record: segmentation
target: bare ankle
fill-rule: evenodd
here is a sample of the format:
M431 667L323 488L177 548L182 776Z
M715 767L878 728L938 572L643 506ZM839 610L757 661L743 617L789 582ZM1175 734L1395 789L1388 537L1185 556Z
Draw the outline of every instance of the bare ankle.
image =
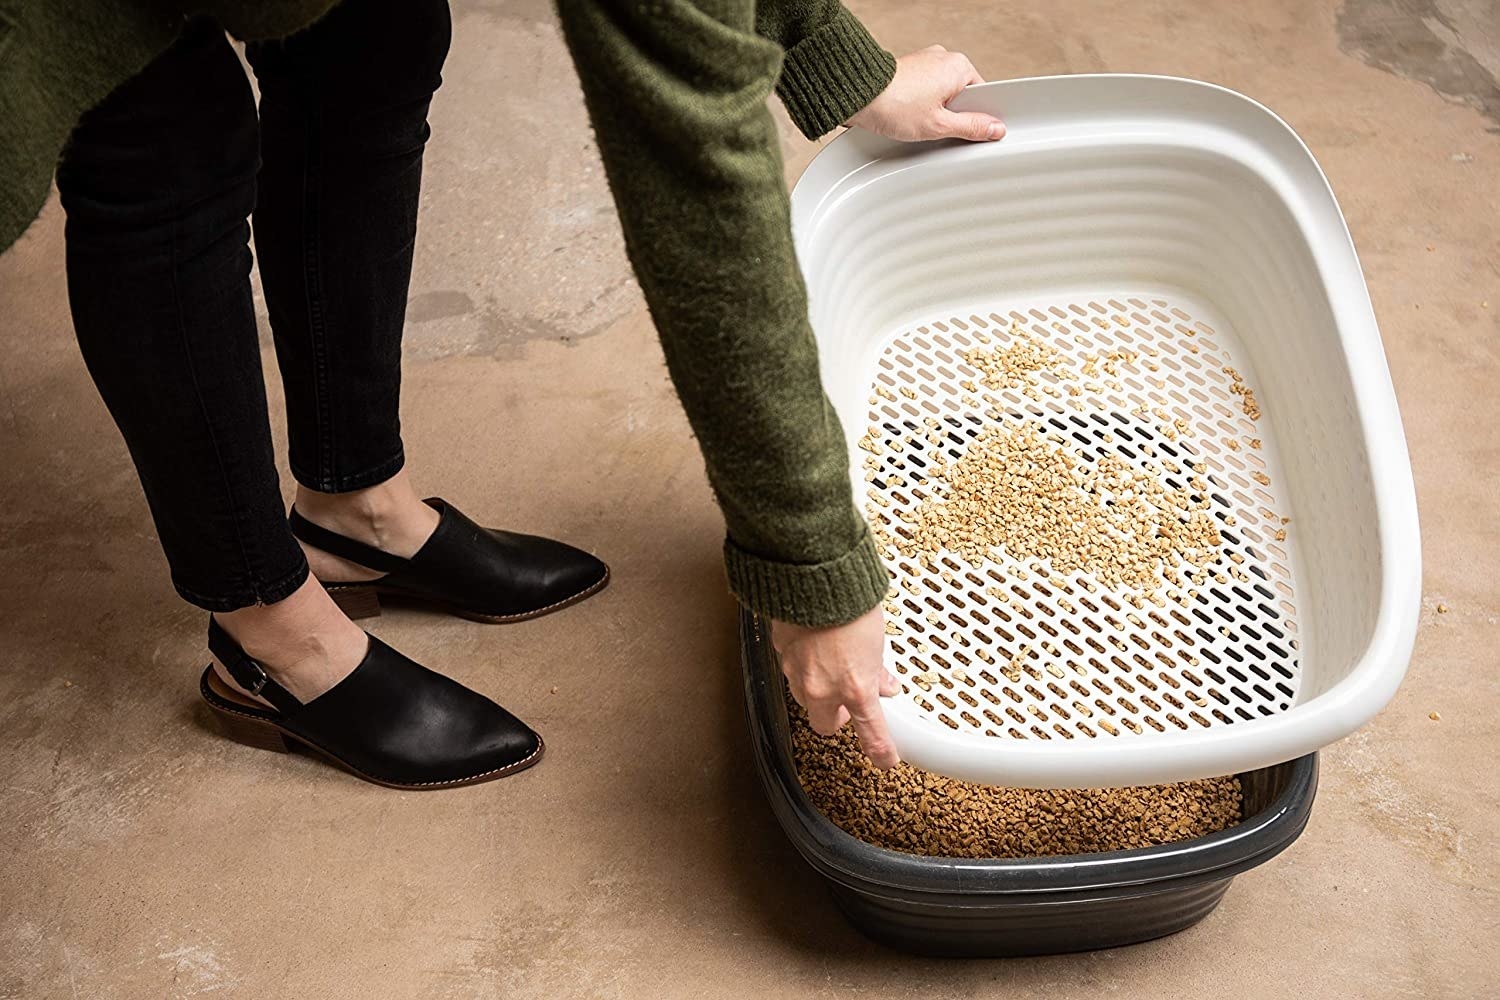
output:
M365 489L336 494L320 493L298 485L295 506L302 515L317 524L395 555L409 557L417 551L436 527L439 514L420 499L404 469L387 481Z
M315 578L310 577L298 590L282 601L214 615L216 619L249 656L259 661L277 681L305 704L339 682L361 662L367 647L369 637L340 611ZM219 670L221 678L230 680L225 671Z

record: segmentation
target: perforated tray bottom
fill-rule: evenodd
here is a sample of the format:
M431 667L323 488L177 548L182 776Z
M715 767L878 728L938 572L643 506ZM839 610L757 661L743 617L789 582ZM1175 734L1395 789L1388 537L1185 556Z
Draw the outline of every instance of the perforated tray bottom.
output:
M887 608L887 662L902 679L901 708L959 733L1024 740L1134 738L1209 729L1284 711L1295 702L1300 677L1291 531L1278 495L1275 450L1264 419L1255 420L1243 391L1258 384L1232 333L1208 308L1185 299L1123 294L1070 301L1016 304L934 319L895 332L884 347L870 392L869 435L855 463L856 481L867 481L867 513L878 534L904 531L902 513L943 498L943 487L929 478L938 450L948 464L957 461L985 428L1034 423L1086 463L1112 452L1167 485L1205 500L1223 543L1199 580L1145 590L1110 588L1085 571L1061 577L1049 562L996 549L976 566L947 550L925 561L887 547L888 563L896 577ZM1068 359L1028 383L996 390L963 357L969 350L1002 350L1030 334Z

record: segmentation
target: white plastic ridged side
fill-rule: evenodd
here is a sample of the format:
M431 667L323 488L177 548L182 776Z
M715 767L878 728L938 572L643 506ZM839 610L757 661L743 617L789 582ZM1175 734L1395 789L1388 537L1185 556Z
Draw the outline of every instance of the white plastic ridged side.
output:
M818 156L793 193L794 221L829 393L845 427L859 493L871 455L853 446L871 429L898 439L923 419L963 411L959 348L979 330L1000 341L1017 320L1061 349L1083 352L1094 334L1170 356L1179 367L1176 403L1138 367L1114 400L1012 399L981 420L1101 418L1086 436L1097 451L1106 436L1162 447L1158 420L1140 420L1139 405L1167 403L1191 425L1181 446L1209 463L1219 523L1254 522L1225 545L1222 583L1168 608L1082 578L1069 582L1072 615L1020 577L1029 570L999 552L986 568L941 554L931 572L892 553L897 576L924 577L923 591L962 619L962 626L923 599L899 608L887 660L903 675L906 691L884 705L902 756L923 767L970 780L1017 785L1072 787L1152 783L1236 772L1300 756L1348 734L1386 704L1405 672L1415 631L1420 579L1415 501L1399 419L1362 273L1333 196L1310 154L1285 124L1253 101L1211 85L1156 77L1099 76L1010 81L971 88L960 101L1005 117L1010 133L1001 143L900 145L849 132ZM899 368L937 412L870 403L872 390ZM1262 414L1247 428L1223 392L1224 369L1236 368L1255 391ZM1027 650L1024 674L975 683L980 646L993 657ZM969 573L1010 595L1009 624ZM1213 365L1180 349L1191 336L1212 342Z

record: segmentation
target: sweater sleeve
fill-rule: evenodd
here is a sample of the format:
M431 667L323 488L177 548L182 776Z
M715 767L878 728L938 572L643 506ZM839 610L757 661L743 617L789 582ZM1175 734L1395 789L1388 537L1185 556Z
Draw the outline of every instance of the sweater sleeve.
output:
M826 625L850 621L879 603L889 580L869 530L853 503L845 438L820 382L816 345L808 322L805 292L792 247L789 206L775 125L766 104L782 65L782 49L755 31L753 0L558 0L562 23L579 75L633 266L656 323L671 376L699 443L727 528L725 555L731 590L752 611L799 624Z
M894 76L895 58L872 38L867 29L836 0L760 0L756 5L756 30L786 50L777 90L793 122L807 138L815 140L848 120L882 92Z

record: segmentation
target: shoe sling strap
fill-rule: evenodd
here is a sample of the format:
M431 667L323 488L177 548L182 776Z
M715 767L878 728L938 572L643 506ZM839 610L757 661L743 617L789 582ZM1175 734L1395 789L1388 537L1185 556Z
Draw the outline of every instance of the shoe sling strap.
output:
M302 704L297 698L269 676L267 672L259 662L249 656L229 634L211 617L209 628L208 644L211 652L227 670L236 683L245 690L264 699L281 711L289 714L301 708Z
M410 564L408 559L387 553L354 539L344 536L311 522L293 508L289 516L289 524L293 535L304 542L330 554L375 571L390 573L404 569Z

